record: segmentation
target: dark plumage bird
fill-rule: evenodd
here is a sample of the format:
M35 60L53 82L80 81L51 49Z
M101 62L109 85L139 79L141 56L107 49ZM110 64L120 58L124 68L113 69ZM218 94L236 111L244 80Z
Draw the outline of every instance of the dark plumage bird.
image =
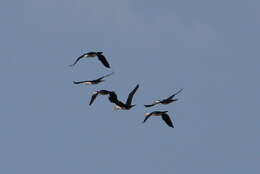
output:
M100 91L95 91L92 95L89 105L91 105L94 101L96 99L97 95L109 95L111 91L103 90L98 90Z
M77 58L75 62L71 65L69 66L73 66L76 65L79 60L83 58L92 58L97 57L102 63L105 67L110 68L110 66L107 60L106 59L106 58L103 54L103 52L87 52L89 53L85 53Z
M81 81L75 81L72 83L77 84L82 84L82 83L87 85L91 85L100 83L106 80L103 80L104 78L109 76L113 74L113 72L109 74L101 77L97 79L93 80Z
M157 100L152 103L153 104L147 105L143 105L146 107L151 107L158 104L168 104L178 100L179 99L174 99L175 96L183 90L184 89L180 89L179 91L167 98L162 100Z
M117 105L113 108L116 110L128 110L135 106L135 105L130 104L132 103L132 101L133 97L139 87L139 85L135 85L137 86L129 93L126 103L124 103L118 100L118 98L115 92L114 91L110 92L108 100L109 99L112 103L116 104Z
M174 128L174 126L168 114L165 114L169 111L153 111L155 112L147 113L145 115L146 117L145 118L143 122L143 123L146 122L147 119L152 116L161 116L161 117L168 126Z

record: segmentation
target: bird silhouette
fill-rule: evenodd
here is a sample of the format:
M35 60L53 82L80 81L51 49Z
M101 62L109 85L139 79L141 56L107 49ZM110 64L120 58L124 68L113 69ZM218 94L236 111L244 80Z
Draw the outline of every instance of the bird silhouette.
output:
M153 102L154 103L147 105L143 105L146 107L151 107L158 104L164 104L165 105L173 102L178 100L179 99L174 99L175 96L183 90L184 89L180 89L180 90L169 97L165 99L161 100L157 100Z
M174 128L174 126L168 114L166 113L169 111L154 111L150 113L146 113L145 116L146 116L144 120L143 121L144 124L147 120L149 118L152 116L161 116L161 117L168 126Z
M78 57L75 62L71 65L69 66L75 66L79 60L81 60L83 58L93 58L97 57L102 63L105 67L110 68L110 64L108 62L106 58L103 54L103 52L89 52L85 53Z
M113 74L113 72L111 73L106 75L94 80L79 81L73 81L74 84L84 84L89 85L98 84L106 80L102 80L105 78Z
M116 104L117 105L113 108L116 110L128 110L135 106L135 105L130 104L132 103L132 101L133 97L139 87L138 83L135 88L129 93L126 103L121 102L123 101L118 100L117 94L113 91L110 92L108 100L109 99L112 103Z

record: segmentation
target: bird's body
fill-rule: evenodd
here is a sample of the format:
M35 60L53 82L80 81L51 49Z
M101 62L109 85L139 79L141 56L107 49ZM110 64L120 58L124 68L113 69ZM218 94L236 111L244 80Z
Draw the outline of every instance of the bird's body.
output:
M168 114L165 114L169 111L153 111L155 112L147 113L144 115L146 116L145 119L144 118L143 123L146 122L149 117L154 116L161 116L161 117L168 126L174 128L174 126Z
M105 67L110 68L110 66L108 62L103 54L103 52L88 52L86 53L85 53L78 57L75 62L71 65L69 66L73 66L77 64L77 62L83 58L93 58L97 57L102 63Z
M105 90L98 90L100 91L95 91L92 96L89 104L90 105L93 103L97 96L98 95L109 95L111 91Z
M97 53L101 53L102 55L102 52L87 52L89 53L85 53L81 56L86 57L88 57L93 58L97 56Z
M133 106L129 105L129 106L122 102L118 100L116 93L113 91L111 92L110 92L108 100L109 98L110 102L116 104L116 107L115 105L114 109L119 110L128 110Z
M72 83L76 84L80 84L91 85L98 84L106 80L103 80L104 78L109 76L113 74L114 73L109 73L111 74L106 75L94 80L80 81L75 81Z
M151 107L158 104L165 104L163 105L169 104L173 102L178 100L179 99L174 99L175 96L183 90L184 89L180 89L179 91L167 98L162 100L157 100L151 104L147 105L143 105L146 107Z
M128 110L135 106L135 105L130 104L132 103L132 101L133 97L139 87L139 85L135 85L137 86L129 93L126 103L124 103L118 100L118 98L115 92L114 91L110 92L109 97L110 102L114 103L115 104L117 105L113 108L116 110Z
M163 114L169 112L167 111L154 111L150 113L147 113L144 115L149 116L161 116Z
M119 101L115 104L117 105L113 108L116 110L129 110L136 105L127 105Z

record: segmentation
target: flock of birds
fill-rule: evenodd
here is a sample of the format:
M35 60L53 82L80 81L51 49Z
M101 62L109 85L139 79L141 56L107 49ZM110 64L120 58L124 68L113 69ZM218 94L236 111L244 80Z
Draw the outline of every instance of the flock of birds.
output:
M135 88L130 92L126 101L127 102L123 102L119 100L115 91L102 90L96 91L92 94L91 99L89 105L92 105L94 101L98 95L106 95L108 96L108 100L115 105L114 109L117 110L129 110L136 105L132 104L133 97L140 86L137 84ZM103 52L87 52L77 58L74 63L69 66L75 66L81 59L86 58L98 58L98 59L106 68L110 68L110 65L106 58L103 54ZM170 117L167 113L169 111L152 111L154 112L147 113L145 114L145 118L143 121L143 123L147 121L147 119L151 117L152 116L161 116L162 120L170 127L174 128L173 122L172 121ZM160 104L166 105L176 101L179 100L174 97L178 94L183 90L181 89L175 93L167 98L166 99L158 100L154 101L152 104L144 105L146 107L151 107ZM75 81L72 83L76 84L80 84L93 85L98 84L104 81L103 79L113 74L113 72L107 75L106 75L94 80L79 81Z

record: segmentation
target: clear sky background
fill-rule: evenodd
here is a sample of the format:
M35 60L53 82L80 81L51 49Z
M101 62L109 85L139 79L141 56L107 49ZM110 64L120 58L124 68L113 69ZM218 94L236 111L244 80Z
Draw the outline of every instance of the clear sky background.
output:
M1 80L0 95L0 174L51 174L122 173L127 174L140 173L159 174L186 173L205 174L233 173L240 174L259 174L260 142L259 138L260 126L259 104L260 92L259 70L260 60L260 2L256 0L195 0L167 0L163 1L147 0L44 0L0 1L0 76ZM116 91L123 101L138 82L140 86L132 102L138 105L129 111L113 111L113 105L104 97L98 97L92 107L88 106L91 93L96 90L105 89ZM68 66L81 54L89 51L103 51L111 64L112 70L105 68L98 60L83 60L73 68ZM175 123L175 129L167 127L160 118L152 118L143 125L144 113L156 110L168 110ZM179 101L169 105L144 108L142 104L148 104L154 100L166 97L180 89L185 89L178 95ZM108 77L106 82L96 86L77 86L72 84L72 80L82 80L93 79L111 72L116 72L113 76Z

